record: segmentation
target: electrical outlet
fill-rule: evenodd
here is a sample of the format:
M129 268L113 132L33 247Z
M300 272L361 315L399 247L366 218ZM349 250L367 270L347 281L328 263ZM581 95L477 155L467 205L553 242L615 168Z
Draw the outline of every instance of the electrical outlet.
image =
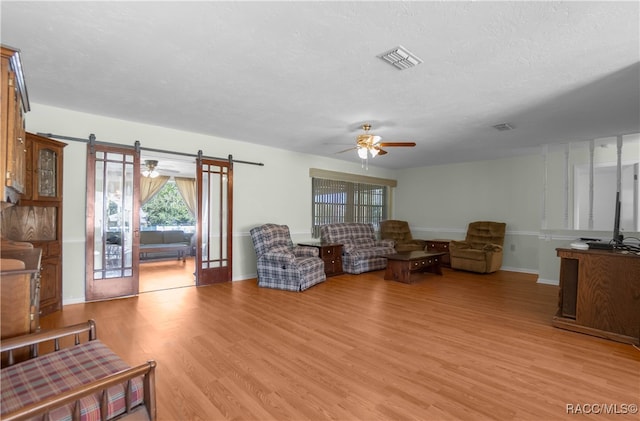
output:
M515 244L511 244L510 247L510 251L515 252L516 248Z

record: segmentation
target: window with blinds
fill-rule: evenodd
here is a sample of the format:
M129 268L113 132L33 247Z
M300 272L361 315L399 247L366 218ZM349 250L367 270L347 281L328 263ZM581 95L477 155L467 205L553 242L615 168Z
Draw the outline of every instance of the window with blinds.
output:
M312 182L312 233L314 238L320 238L320 226L331 223L350 222L371 223L378 229L379 222L387 218L388 206L388 186L348 181L325 179L313 177Z

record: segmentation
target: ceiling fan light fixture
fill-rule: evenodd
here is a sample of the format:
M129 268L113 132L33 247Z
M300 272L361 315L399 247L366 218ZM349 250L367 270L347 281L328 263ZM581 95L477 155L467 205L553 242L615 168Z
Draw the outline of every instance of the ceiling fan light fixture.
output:
M370 154L371 152L372 157L374 157L378 155L379 151L380 150L374 147L373 147L369 149Z
M143 170L141 174L145 177L151 178L155 178L159 176L159 174L155 169L158 164L158 160L145 160L145 165L148 169Z
M157 171L153 170L154 171L144 170L142 173L143 176L149 178L155 178L159 176L159 174Z
M357 152L359 157L364 160L365 158L366 160L368 156L368 152L367 148L363 147L358 147Z
M397 68L401 70L405 70L416 66L423 62L423 61L412 53L402 46L399 46L377 56Z

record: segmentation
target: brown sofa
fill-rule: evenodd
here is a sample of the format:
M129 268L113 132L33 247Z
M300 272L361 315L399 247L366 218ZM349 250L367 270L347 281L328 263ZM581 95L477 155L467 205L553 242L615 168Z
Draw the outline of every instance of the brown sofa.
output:
M380 233L381 239L394 240L394 247L397 252L424 251L427 245L427 241L413 238L407 221L395 220L386 220L380 222Z
M450 259L452 268L480 273L491 273L499 270L502 264L504 238L506 230L506 223L488 221L477 221L469 224L465 240L463 241L450 241Z

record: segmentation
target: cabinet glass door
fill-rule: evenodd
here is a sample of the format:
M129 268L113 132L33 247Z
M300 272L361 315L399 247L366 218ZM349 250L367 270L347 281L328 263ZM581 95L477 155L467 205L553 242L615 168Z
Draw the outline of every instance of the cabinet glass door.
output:
M57 153L50 149L39 149L38 154L38 158L37 169L38 167L37 180L38 196L43 197L55 197L57 193Z

